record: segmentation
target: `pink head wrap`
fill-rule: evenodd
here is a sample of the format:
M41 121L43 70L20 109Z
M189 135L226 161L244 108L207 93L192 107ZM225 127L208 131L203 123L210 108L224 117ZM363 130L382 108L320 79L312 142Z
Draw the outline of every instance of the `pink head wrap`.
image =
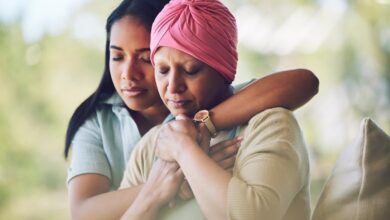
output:
M151 61L154 66L153 58L158 48L162 46L166 46L180 50L207 64L225 77L230 84L233 81L235 76L237 65L237 31L235 19L228 9L218 0L171 0L158 15L153 24L151 32Z

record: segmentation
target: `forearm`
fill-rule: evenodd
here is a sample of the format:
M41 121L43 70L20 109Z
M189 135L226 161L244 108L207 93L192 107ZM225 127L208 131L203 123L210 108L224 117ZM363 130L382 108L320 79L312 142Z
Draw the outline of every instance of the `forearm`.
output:
M152 220L156 218L158 211L160 207L160 204L156 203L152 192L151 194L145 193L147 194L141 192L132 204L121 218L121 220Z
M191 142L180 152L177 160L193 191L195 197L200 207L207 219L227 219L226 213L227 187L232 175L227 172L205 154L196 143Z
M94 196L79 202L72 205L72 219L97 219L95 220L104 219L119 219L128 208L132 204L140 190L142 186L133 187L124 189L105 193Z
M284 71L269 75L257 80L236 94L217 106L210 110L212 120L218 131L219 130L227 129L237 125L245 123L252 117L258 113L268 108L281 107L291 110L295 110L310 100L318 91L318 79L313 73L308 70L302 69L292 70Z

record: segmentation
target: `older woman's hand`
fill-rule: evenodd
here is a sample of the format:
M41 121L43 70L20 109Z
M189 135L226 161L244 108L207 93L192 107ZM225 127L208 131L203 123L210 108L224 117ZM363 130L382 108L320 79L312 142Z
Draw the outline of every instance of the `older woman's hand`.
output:
M242 137L237 137L235 138L222 141L212 146L207 149L208 151L209 156L221 167L226 170L231 170L231 169L234 165L239 146L240 146L242 141ZM183 200L188 200L192 198L193 198L193 192L185 178L181 185L179 190L178 193L179 198Z
M191 142L197 144L198 137L199 133L197 128L193 122L193 121L183 116L182 115L181 120L175 120L165 124L162 127L156 142L156 155L160 158L167 161L176 161L177 156L179 151L181 147L185 147L187 145Z

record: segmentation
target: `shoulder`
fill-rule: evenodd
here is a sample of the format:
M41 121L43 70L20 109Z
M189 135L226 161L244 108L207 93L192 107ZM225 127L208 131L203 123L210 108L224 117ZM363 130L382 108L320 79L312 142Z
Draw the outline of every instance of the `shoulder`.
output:
M244 131L244 141L240 150L243 156L252 154L256 154L260 152L265 152L278 154L297 162L307 168L308 154L302 131L293 113L287 109L281 108L273 108L264 111L252 117Z
M242 149L249 152L268 151L277 152L277 151L286 153L290 151L306 156L306 147L302 132L296 119L291 111L283 108L273 108L264 111L252 117L245 129L243 134L244 140Z
M252 80L248 80L244 82L236 84L231 86L231 88L233 92L233 93L237 93L238 92L255 81L255 79L250 79Z
M158 135L162 125L157 125L151 129L144 135L136 146L135 149L137 149L142 152L146 151L150 152L154 151L155 143L157 139Z
M298 145L302 145L303 139L301 129L292 111L279 107L275 108L268 109L258 114L251 118L249 122L245 132L255 134L264 140L274 141L276 140L280 141L285 140L295 143L301 143Z
M273 108L265 110L259 113L250 119L249 124L268 123L266 124L273 125L284 125L293 124L297 123L297 122L293 113L293 112L287 109L279 107L275 108Z
M130 160L133 160L134 163L137 163L143 167L146 168L153 162L155 154L155 146L158 135L161 128L161 125L157 125L148 131L135 146L132 154ZM146 170L148 169L143 169Z
M161 125L159 125L154 127L145 134L137 144L134 148L126 167L121 185L121 188L138 185L142 183L146 182L148 176L154 160L155 154L155 144Z

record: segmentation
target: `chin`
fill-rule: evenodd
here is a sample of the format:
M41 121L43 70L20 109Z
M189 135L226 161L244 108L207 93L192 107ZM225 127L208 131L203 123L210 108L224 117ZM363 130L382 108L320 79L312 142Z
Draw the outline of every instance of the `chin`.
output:
M178 115L182 114L187 116L188 117L193 117L193 115L198 111L194 110L189 110L179 109L181 110L175 109L170 109L171 114L176 117Z
M148 104L142 103L127 102L125 103L127 107L131 110L136 111L142 111L148 108L149 106Z

